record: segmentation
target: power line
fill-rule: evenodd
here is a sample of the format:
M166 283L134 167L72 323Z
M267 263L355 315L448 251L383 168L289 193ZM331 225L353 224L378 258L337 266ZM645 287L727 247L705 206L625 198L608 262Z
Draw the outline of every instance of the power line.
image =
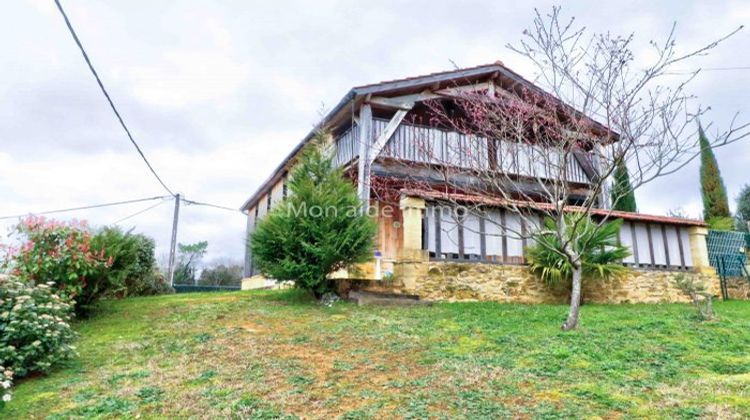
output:
M59 0L55 0L58 9L62 15L69 30L74 40L81 52L88 66L95 78L101 90L122 127L126 133L129 139L151 172L162 186L171 196L176 195L166 185L159 176L146 157L133 137L110 97L86 52L61 4Z
M717 71L738 70L750 70L750 66L736 66L734 67L723 67L705 68L699 69L702 71Z
M170 196L155 196L157 197L144 198L99 204L69 208L52 210L37 212L30 212L22 214L4 216L0 216L0 220L19 218L29 215L44 215L58 213L106 207L120 205L149 201L158 199L162 199Z
M171 201L168 199L163 199L163 200L152 205L146 208L134 213L120 219L110 224L114 225L118 224L132 218L144 213L157 207L163 204L168 201Z
M663 74L667 75L688 75L693 74L697 72L724 71L746 70L750 70L750 66L737 66L733 67L722 67L704 68L700 68L692 71L684 70L678 70L671 72L667 72Z
M230 208L230 207L213 204L208 203L200 202L184 199L183 201L187 204L191 205L195 205L211 207L234 212L239 212L239 210L235 208Z

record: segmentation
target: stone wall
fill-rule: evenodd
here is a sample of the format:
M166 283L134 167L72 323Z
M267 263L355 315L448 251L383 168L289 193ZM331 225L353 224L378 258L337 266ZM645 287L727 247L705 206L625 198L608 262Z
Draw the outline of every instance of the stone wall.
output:
M411 262L396 265L396 281L391 283L375 282L364 282L346 285L362 290L419 295L422 299L436 301L479 301L484 300L519 303L564 303L568 301L569 291L564 287L547 285L529 271L528 266L445 262ZM591 281L584 284L583 295L584 302L607 303L640 303L687 302L688 298L672 284L672 280L679 272L638 269L632 269L620 279ZM715 274L682 271L683 275L698 276L715 296L720 296L719 281Z
M681 291L674 286L673 281L676 275L695 276L705 285L707 290L714 296L720 296L719 278L713 273L681 272L640 269L631 269L627 275L620 279L602 280L584 285L584 298L589 301L600 303L652 303L675 302L689 302L689 298Z
M426 274L415 280L416 286L415 293L428 300L466 301L477 300L488 300L506 302L529 303L552 303L565 302L568 292L561 288L550 288L531 274L526 266L502 265L471 263L455 263L429 262Z
M750 282L745 278L727 278L727 291L730 299L741 300L750 300Z

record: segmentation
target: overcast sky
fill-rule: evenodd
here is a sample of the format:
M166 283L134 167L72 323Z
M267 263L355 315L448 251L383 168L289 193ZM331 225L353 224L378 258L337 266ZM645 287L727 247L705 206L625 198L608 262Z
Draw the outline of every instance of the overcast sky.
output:
M530 25L534 6L546 11L551 2L487 1L444 2L436 1L337 1L293 2L209 1L100 1L62 0L70 19L134 136L168 186L190 199L239 208L316 121L321 108L334 106L351 86L449 69L454 65L469 66L500 61L531 79L530 66L504 47ZM51 0L4 2L0 26L0 216L159 195L164 193L137 155L107 105ZM662 39L676 20L678 48L692 48L750 21L750 1L567 1L565 11L593 30L636 35L636 46L645 50L649 39ZM240 260L243 254L245 218L239 213L189 205L180 214L179 242L209 241L209 258L227 257ZM711 117L720 128L735 111L750 121L750 69L704 72L691 89L703 104L713 106ZM636 193L640 211L660 214L679 206L696 217L701 211L697 163ZM716 154L732 201L743 184L750 183L750 142L719 149ZM710 54L683 69L750 66L750 30L746 29ZM172 211L170 201L121 224L155 237L161 255L168 248ZM151 205L140 204L63 214L56 217L88 219L92 225L109 224ZM12 224L0 222L3 234Z

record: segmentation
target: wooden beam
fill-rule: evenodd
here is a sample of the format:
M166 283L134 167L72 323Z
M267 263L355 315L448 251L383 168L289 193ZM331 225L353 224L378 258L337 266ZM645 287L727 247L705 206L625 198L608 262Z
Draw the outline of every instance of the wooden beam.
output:
M422 250L429 250L429 230L427 212L432 210L428 206L423 213L422 211Z
M599 176L598 172L591 159L591 155L584 151L580 150L576 150L571 153L575 160L580 166L586 175L592 182L596 182Z
M364 212L368 211L370 194L370 166L372 161L368 158L371 144L372 130L372 113L371 106L366 103L361 106L359 114L360 123L359 125L360 133L359 140L358 179L357 189L358 195L362 203Z
M395 114L384 129L373 143L368 157L370 165L374 161L381 152L387 143L387 142L394 133L403 120L409 110L400 109Z
M428 90L426 90L420 93L391 97L379 96L374 96L368 99L367 102L374 105L390 108L404 109L402 108L411 109L412 105L416 102L439 98L440 96Z
M474 92L484 90L494 89L494 82L490 81L486 82L478 83L462 86L453 87L435 91L436 96L455 96L461 93Z
M479 216L479 220L480 242L480 249L481 261L487 261L486 248L486 233L485 220L484 216L480 213Z
M373 96L366 99L366 103L381 107L410 110L415 102L424 101L449 96L456 96L462 93L493 89L495 88L494 82L490 81L463 86L452 87L434 91L426 90L420 93L392 97L378 96Z
M399 98L374 97L368 102L372 105L388 108L393 108L401 110L409 110L413 107L414 101L403 100Z
M667 267L671 266L670 256L669 253L668 238L666 232L666 225L662 224L661 225L661 230L664 249L665 254L666 258L666 265Z
M636 267L640 265L640 259L638 253L639 252L637 239L635 223L629 223L631 234L631 244L634 261Z
M434 228L435 230L435 253L437 258L441 258L442 251L441 247L442 235L441 228L442 206L435 206L433 210L433 214L435 219L435 224Z
M651 224L647 223L645 225L646 227L648 244L649 248L651 266L654 267L656 266L654 248L652 234Z
M676 236L677 236L678 244L680 259L680 264L682 268L687 268L686 263L684 248L682 240L680 226L675 226Z
M488 82L487 95L490 97L494 97L496 92L496 86L494 82L494 75Z
M508 246L506 224L506 209L502 208L500 211L501 236L501 238L503 263L507 263L508 259Z
M465 246L464 217L459 216L457 221L458 237L458 251L459 259L462 260L465 258Z

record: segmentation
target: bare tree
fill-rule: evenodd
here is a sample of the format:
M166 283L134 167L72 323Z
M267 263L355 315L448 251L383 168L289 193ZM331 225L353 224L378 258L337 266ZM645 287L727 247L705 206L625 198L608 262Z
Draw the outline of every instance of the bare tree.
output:
M406 186L429 191L446 203L466 205L462 195L482 197L481 204L501 206L519 215L527 226L537 226L535 233L526 229L512 234L530 238L539 233L556 235L561 247L555 250L573 267L570 309L562 328L568 330L577 328L581 298L582 268L579 224L594 218L599 229L612 217L611 206L620 197L609 197L608 180L619 163L625 162L630 170L633 189L680 170L700 153L696 132L698 120L706 111L687 90L699 70L679 79L674 79L675 67L706 54L741 28L702 47L685 53L676 50L674 25L663 42L649 42L653 53L650 62L636 61L633 49L634 36L619 37L608 33L592 34L561 16L560 8L553 8L549 14L536 13L533 23L518 44L507 46L533 63L542 90L514 75L515 83L471 90L456 89L451 95L425 102L429 125L458 133L451 141L438 143L428 136L419 140L419 149L432 171L439 174L441 182L429 182L413 177ZM748 136L748 124L736 124L736 114L727 128L715 135L712 147L725 146ZM551 232L539 224L540 216L554 220L555 229ZM470 211L482 212L482 206L478 205Z

